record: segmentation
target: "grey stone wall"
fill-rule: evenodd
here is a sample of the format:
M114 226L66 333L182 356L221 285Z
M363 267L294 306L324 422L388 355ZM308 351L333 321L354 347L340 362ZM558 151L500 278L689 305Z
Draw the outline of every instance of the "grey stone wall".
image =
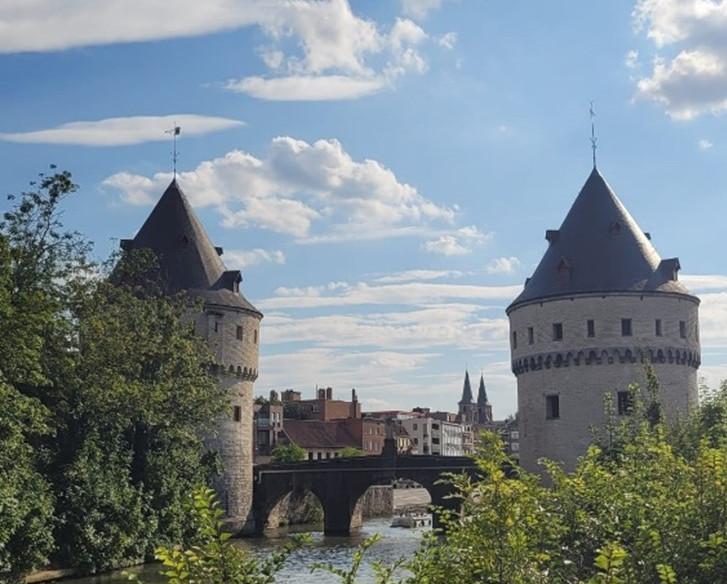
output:
M236 531L251 528L251 517L253 478L253 385L258 373L259 339L260 316L255 314L219 306L206 306L205 311L196 318L196 332L206 339L215 358L219 382L229 395L231 408L220 420L208 440L209 447L219 452L225 472L215 486L230 528ZM242 339L238 339L238 327L242 327Z
M631 382L645 383L643 360L652 362L661 383L661 400L668 418L686 414L697 402L697 370L700 360L698 303L690 297L664 294L613 294L577 296L527 304L510 311L512 365L518 380L518 400L520 431L520 462L527 470L538 471L537 458L546 457L562 462L568 470L574 467L578 457L584 454L592 438L592 428L603 425L604 396L610 392L616 404L616 391L628 389ZM558 395L561 414L558 419L546 419L546 399L547 395ZM621 322L623 318L632 320L632 336L623 336ZM553 323L563 323L563 340L554 340ZM587 320L594 320L595 336L588 337ZM656 336L656 319L661 319L662 336ZM685 339L680 334L680 320L685 323ZM533 327L533 343L530 342L529 327Z

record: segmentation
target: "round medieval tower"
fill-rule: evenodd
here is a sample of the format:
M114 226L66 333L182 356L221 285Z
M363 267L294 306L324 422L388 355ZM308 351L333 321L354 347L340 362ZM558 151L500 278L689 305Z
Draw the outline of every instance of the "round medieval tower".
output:
M668 419L687 412L697 401L697 369L700 364L698 312L699 301L678 281L679 259L660 259L647 234L643 232L595 167L559 229L545 232L549 248L522 292L506 310L510 320L512 371L517 375L521 464L529 471L539 471L537 460L543 456L563 463L566 469L573 469L579 456L583 455L592 439L591 429L604 422L604 396L611 394L617 415L629 412L628 385L636 381L645 387L645 361L653 364L661 386L660 399Z
M206 339L214 357L214 369L220 384L229 394L231 408L208 438L208 446L219 453L225 469L216 487L229 527L234 530L244 529L252 505L253 469L253 386L258 374L259 330L262 313L246 300L240 291L241 275L239 270L227 270L220 258L223 249L214 246L175 179L169 186L133 240L121 240L123 250L150 249L157 255L162 279L169 293L185 291L193 298L200 299L203 304L202 312L193 315L196 333Z

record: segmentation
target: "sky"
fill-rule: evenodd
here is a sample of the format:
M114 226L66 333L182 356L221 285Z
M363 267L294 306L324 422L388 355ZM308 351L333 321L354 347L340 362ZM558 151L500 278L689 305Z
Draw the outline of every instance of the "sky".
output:
M312 397L316 385L333 386L336 397L347 397L355 386L366 409L427 407L455 411L466 366L476 378L482 370L497 419L516 409L516 381L510 370L506 309L545 252L544 230L558 227L591 170L590 103L594 101L599 168L664 257L680 257L683 282L702 299L703 377L711 386L727 375L727 260L721 238L727 207L727 126L727 0L549 0L204 0L1 0L0 9L0 182L4 193L19 192L51 163L70 171L81 188L65 203L63 221L95 242L95 257L104 259L139 228L172 177L169 128L180 125L178 179L230 268L243 270L243 294L265 313L261 333L261 362L256 394L293 387Z

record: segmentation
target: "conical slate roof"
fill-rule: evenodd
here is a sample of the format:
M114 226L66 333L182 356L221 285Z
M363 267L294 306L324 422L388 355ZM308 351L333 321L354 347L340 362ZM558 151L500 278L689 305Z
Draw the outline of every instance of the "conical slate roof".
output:
M462 403L467 404L472 403L473 397L468 371L466 371L463 389L462 397L459 403L462 404Z
M484 405L488 403L488 399L485 386L483 374L481 376L479 385L477 401L478 405Z
M621 292L658 292L690 294L676 278L680 267L678 259L662 260L651 242L595 167L559 229L546 232L549 247L531 278L527 280L523 291L510 306L509 310L522 303L552 297L584 293Z
M187 291L211 304L240 308L258 313L260 312L239 293L240 271L226 269L220 257L222 250L213 246L208 235L177 182L173 180L170 184L133 240L122 240L122 249L151 249L158 257L161 273L169 292Z

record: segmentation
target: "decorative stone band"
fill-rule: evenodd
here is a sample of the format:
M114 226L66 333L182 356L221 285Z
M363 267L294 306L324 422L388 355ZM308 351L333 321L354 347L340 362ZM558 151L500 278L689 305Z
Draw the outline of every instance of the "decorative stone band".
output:
M258 377L258 373L257 369L230 365L227 367L222 364L212 364L211 369L212 373L217 375L234 376L246 381L255 381Z
M697 368L701 365L701 357L699 352L680 348L618 347L590 349L535 354L512 360L512 370L515 375L546 369L586 365L606 365L644 362L677 364Z

